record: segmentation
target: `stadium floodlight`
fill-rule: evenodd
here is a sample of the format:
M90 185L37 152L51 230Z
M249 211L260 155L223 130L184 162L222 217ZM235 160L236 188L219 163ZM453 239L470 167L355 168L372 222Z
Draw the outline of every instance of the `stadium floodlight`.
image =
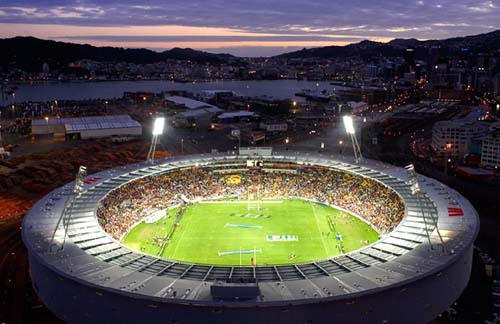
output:
M165 118L163 117L156 117L154 121L153 130L152 135L155 136L162 135L164 130L165 120Z
M344 116L343 119L344 124L347 134L355 134L355 128L354 130L353 120L351 116Z
M157 116L154 120L152 134L152 139L147 158L148 161L153 162L156 150L156 146L158 142L158 137L163 134L164 130L165 122L165 117L161 116Z
M431 239L431 231L430 233L427 223L429 217L432 221L434 226L440 240L443 252L447 250L443 239L440 232L438 225L437 217L431 213L427 216L426 215L427 210L426 209L421 201L421 197L425 195L419 185L418 177L415 168L414 164L410 164L404 167L407 170L408 182L406 182L410 185L410 189L413 196L416 197L424 224L427 237L430 248L434 249Z
M83 166L80 166L76 175L73 189L71 193L66 200L60 217L53 232L49 246L49 252L53 252L54 247L58 250L62 250L64 247L67 235L69 225L71 221L73 208L73 202L75 199L80 197L83 192L84 187L85 183L84 180L87 174L87 167ZM58 230L62 224L62 240L60 236L57 241L60 243L60 247L55 244L56 238L56 234L61 235L61 231Z
M343 116L343 120L346 131L346 132L351 138L354 154L356 163L359 163L362 158L361 150L357 139L355 130L353 120L351 116L345 115L347 116Z

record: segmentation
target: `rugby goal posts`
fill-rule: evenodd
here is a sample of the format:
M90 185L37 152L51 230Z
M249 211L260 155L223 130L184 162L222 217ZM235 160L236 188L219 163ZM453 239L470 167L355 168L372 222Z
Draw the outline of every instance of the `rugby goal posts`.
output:
M262 210L261 204L261 200L259 187L254 188L250 187L248 188L247 197L247 211L254 210Z

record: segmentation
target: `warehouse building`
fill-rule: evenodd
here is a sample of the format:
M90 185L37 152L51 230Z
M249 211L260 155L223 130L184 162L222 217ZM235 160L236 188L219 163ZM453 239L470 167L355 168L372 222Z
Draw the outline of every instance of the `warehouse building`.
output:
M128 115L110 115L106 116L79 117L75 118L60 118L46 117L43 119L32 119L32 135L50 135L76 139L89 139L113 137L121 137L142 136L142 125L138 122L134 120Z
M190 98L179 96L166 96L165 100L169 108L173 110L176 110L173 122L175 127L181 127L190 128L195 127L204 128L208 128L211 123L211 119L217 114L223 112L223 109L205 102L195 100Z

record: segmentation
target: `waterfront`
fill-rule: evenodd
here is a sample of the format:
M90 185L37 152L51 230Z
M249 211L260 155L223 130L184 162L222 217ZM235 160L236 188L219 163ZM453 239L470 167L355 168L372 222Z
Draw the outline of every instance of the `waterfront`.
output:
M254 81L256 80L244 81L217 81L182 83L178 83L169 81L154 80L156 81L116 81L94 82L79 82L57 83L51 82L45 83L23 84L17 85L15 92L15 97L10 96L4 104L9 104L30 101L69 100L102 99L121 98L124 92L147 91L156 93L171 90L182 90L196 93L203 90L227 90L234 91L237 95L255 97L261 96L276 99L287 99L302 100L303 98L295 97L294 94L304 89L330 90L334 87L327 81L270 80Z

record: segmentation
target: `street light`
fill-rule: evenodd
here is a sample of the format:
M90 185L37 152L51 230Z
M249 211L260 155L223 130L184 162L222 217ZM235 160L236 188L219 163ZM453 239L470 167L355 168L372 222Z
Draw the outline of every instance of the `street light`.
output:
M285 144L288 144L289 143L289 139L288 136L285 140Z

